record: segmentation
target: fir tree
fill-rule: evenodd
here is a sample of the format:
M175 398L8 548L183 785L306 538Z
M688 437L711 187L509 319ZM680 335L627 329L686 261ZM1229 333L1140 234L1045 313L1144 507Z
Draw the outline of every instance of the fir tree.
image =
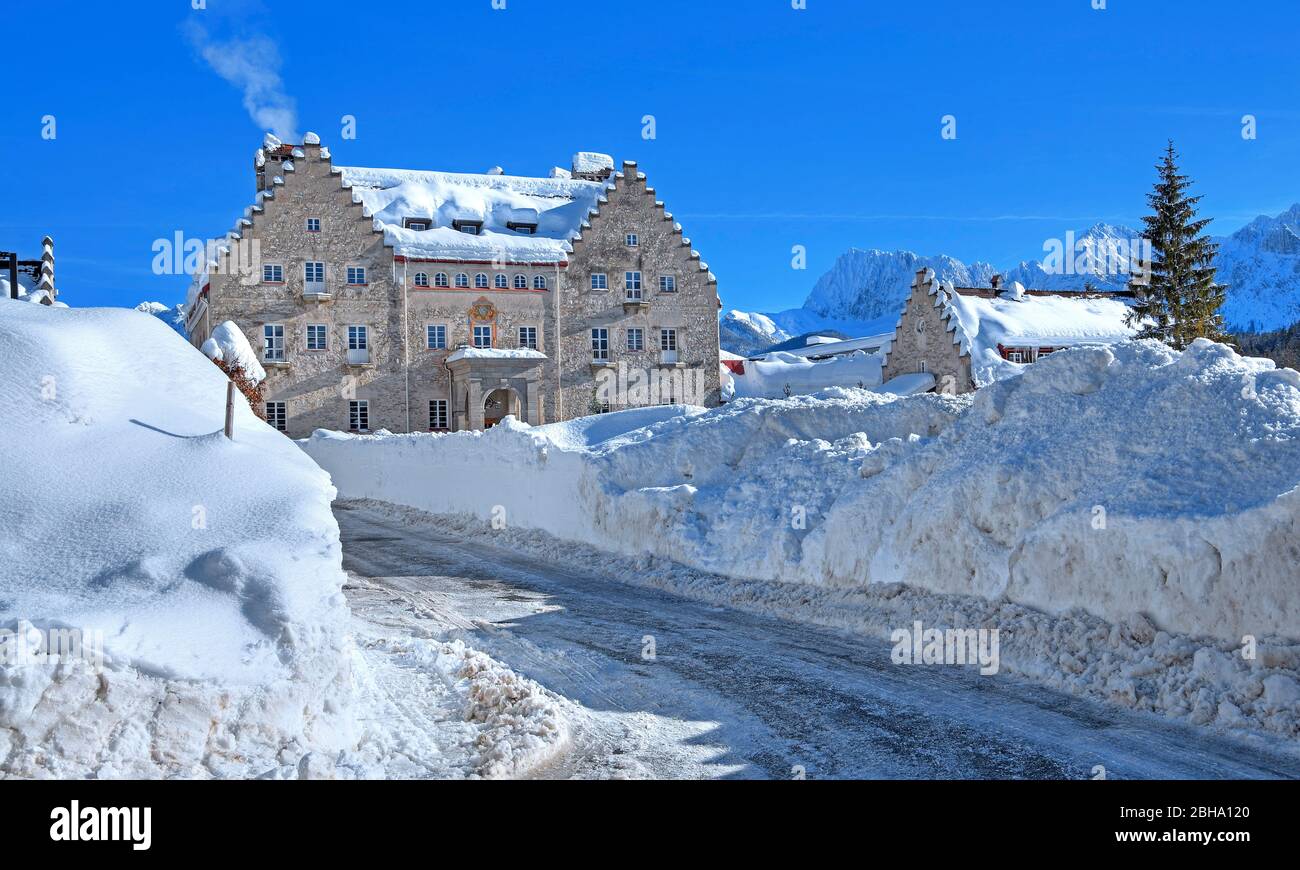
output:
M1219 311L1225 300L1225 287L1216 283L1214 260L1218 245L1202 232L1211 220L1196 218L1196 206L1202 197L1187 195L1191 184L1189 177L1180 173L1176 162L1178 156L1171 141L1158 167L1159 178L1147 200L1154 214L1144 217L1145 235L1151 245L1151 259L1147 266L1150 275L1134 275L1130 285L1137 295L1137 302L1128 315L1128 325L1139 327L1138 338L1156 338L1178 349L1183 349L1199 336L1218 341L1226 340Z

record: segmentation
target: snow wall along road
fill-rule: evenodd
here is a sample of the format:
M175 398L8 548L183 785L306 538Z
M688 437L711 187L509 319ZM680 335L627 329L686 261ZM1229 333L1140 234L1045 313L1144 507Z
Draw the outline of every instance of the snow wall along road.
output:
M484 433L355 436L321 431L300 443L330 474L343 497L383 499L434 513L466 513L631 555L648 553L727 576L833 585L902 582L935 591L1006 599L1057 614L1078 607L1117 624L1139 612L1165 630L1238 642L1244 635L1300 639L1300 375L1203 340L1182 354L1151 341L1059 352L971 396L889 397L856 389L779 400L740 400L716 410L650 407L534 428L510 421Z

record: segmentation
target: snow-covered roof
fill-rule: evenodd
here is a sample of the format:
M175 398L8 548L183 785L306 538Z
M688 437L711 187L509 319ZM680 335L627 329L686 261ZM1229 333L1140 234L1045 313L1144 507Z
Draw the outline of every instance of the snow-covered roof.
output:
M463 359L534 359L538 360L546 359L546 355L539 351L527 348L459 348L446 358L448 363Z
M796 348L791 348L780 352L807 358L817 358L841 355L863 350L870 352L888 348L895 337L895 331L850 339L836 339L823 336L809 337L807 346Z
M815 361L787 352L775 352L760 360L746 361L743 374L731 373L735 396L777 398L787 395L811 394L833 387L850 387L871 388L880 384L883 359L879 356L860 351Z
M423 259L523 262L564 262L572 241L606 189L606 183L554 177L550 178L357 167L335 167L341 174L343 184L351 187L355 200L361 203L398 255ZM482 224L478 235L462 232L453 226L456 221ZM408 219L429 220L430 229L415 230L404 227ZM537 225L533 233L519 232L510 224Z
M927 278L934 301L961 352L970 355L972 378L980 386L1019 371L1019 366L1004 359L997 347L1062 347L1115 344L1131 340L1138 330L1125 322L1132 301L1125 296L1074 293L1032 293L1016 285L1011 292L996 295L987 290L954 287L950 282L938 287L934 282L932 272L927 272Z
M1058 347L1085 344L1109 344L1129 340L1136 331L1124 323L1131 306L1121 298L1098 296L1082 297L1078 294L1026 295L1017 299L1006 296L986 297L958 293L949 293L948 305L959 321L959 328L968 341L988 346L1043 346Z

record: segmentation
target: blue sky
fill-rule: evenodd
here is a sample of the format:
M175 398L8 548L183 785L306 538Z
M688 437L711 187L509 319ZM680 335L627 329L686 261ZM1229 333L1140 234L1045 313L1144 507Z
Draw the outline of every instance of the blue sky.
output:
M74 306L182 300L186 278L152 274L152 244L177 232L204 238L224 233L253 197L252 155L263 133L245 110L241 92L199 56L196 25L224 58L260 39L259 65L278 70L301 130L316 130L339 163L477 171L499 164L514 174L543 174L578 150L602 150L639 163L719 278L724 306L768 310L799 305L818 276L850 245L940 253L1007 266L1041 254L1043 241L1099 221L1137 223L1164 140L1174 138L1216 232L1230 232L1258 213L1277 213L1300 199L1300 108L1293 59L1300 37L1300 14L1293 0L1107 0L1102 11L1089 0L952 0L902 3L814 0L794 11L789 0L509 0L501 11L489 0L284 4L230 0L111 3L47 1L7 9L7 24L50 50L5 63L0 178L6 195L0 245L36 257L41 234L55 236L60 289ZM357 117L357 139L340 139L340 117ZM791 247L807 247L807 270L791 269ZM1256 115L1259 138L1243 140L1241 118ZM955 115L957 139L941 137L942 116ZM42 139L42 117L54 115L56 139ZM656 139L642 138L642 118L655 116Z

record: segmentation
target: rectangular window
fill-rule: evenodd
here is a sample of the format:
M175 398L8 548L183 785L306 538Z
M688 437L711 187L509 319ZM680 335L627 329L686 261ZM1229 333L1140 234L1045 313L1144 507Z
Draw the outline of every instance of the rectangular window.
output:
M324 324L310 324L307 326L306 339L306 345L308 350L327 350L327 326Z
M368 350L368 327L364 325L352 325L348 327L348 344L349 350Z
M660 361L664 364L677 364L679 360L677 330L673 328L661 328L660 333Z
M347 269L347 283L350 285L364 285L367 283L366 278L366 272L365 267L357 266L349 266Z
M283 283L283 266L279 264L263 264L263 281L270 283Z
M627 349L630 351L640 351L644 350L644 329L635 327L627 329Z
M369 431L368 404L368 400L354 400L349 402L349 429L352 431Z
M286 431L286 403L282 401L267 401L265 404L266 419L269 425L279 431Z
M310 217L306 219L306 232L319 232L321 227L319 218Z
M449 415L448 400L441 399L429 401L429 430L445 430L449 429Z
M447 346L446 331L446 325L426 325L426 340L428 349L445 349Z
M633 233L628 233L625 237L626 246L631 247L639 247L639 238L637 234Z
M592 290L603 290L608 289L607 277L605 273L592 273L590 282Z
M282 324L265 324L264 329L264 361L281 362L285 360L284 334L284 328Z
M639 302L643 301L643 293L641 283L641 272L627 272L625 275L625 299L629 302Z
M604 328L592 328L591 333L592 361L606 361L610 360L608 334L608 329Z
M421 221L412 221L408 223L408 229L415 231L424 231L428 229L428 224Z
M472 345L476 348L492 348L492 329L491 325L474 325L472 334L473 338Z
M659 278L659 292L676 292L675 276L667 275L661 275Z
M518 328L519 346L522 348L537 349L537 332L536 327L528 326L522 326Z

